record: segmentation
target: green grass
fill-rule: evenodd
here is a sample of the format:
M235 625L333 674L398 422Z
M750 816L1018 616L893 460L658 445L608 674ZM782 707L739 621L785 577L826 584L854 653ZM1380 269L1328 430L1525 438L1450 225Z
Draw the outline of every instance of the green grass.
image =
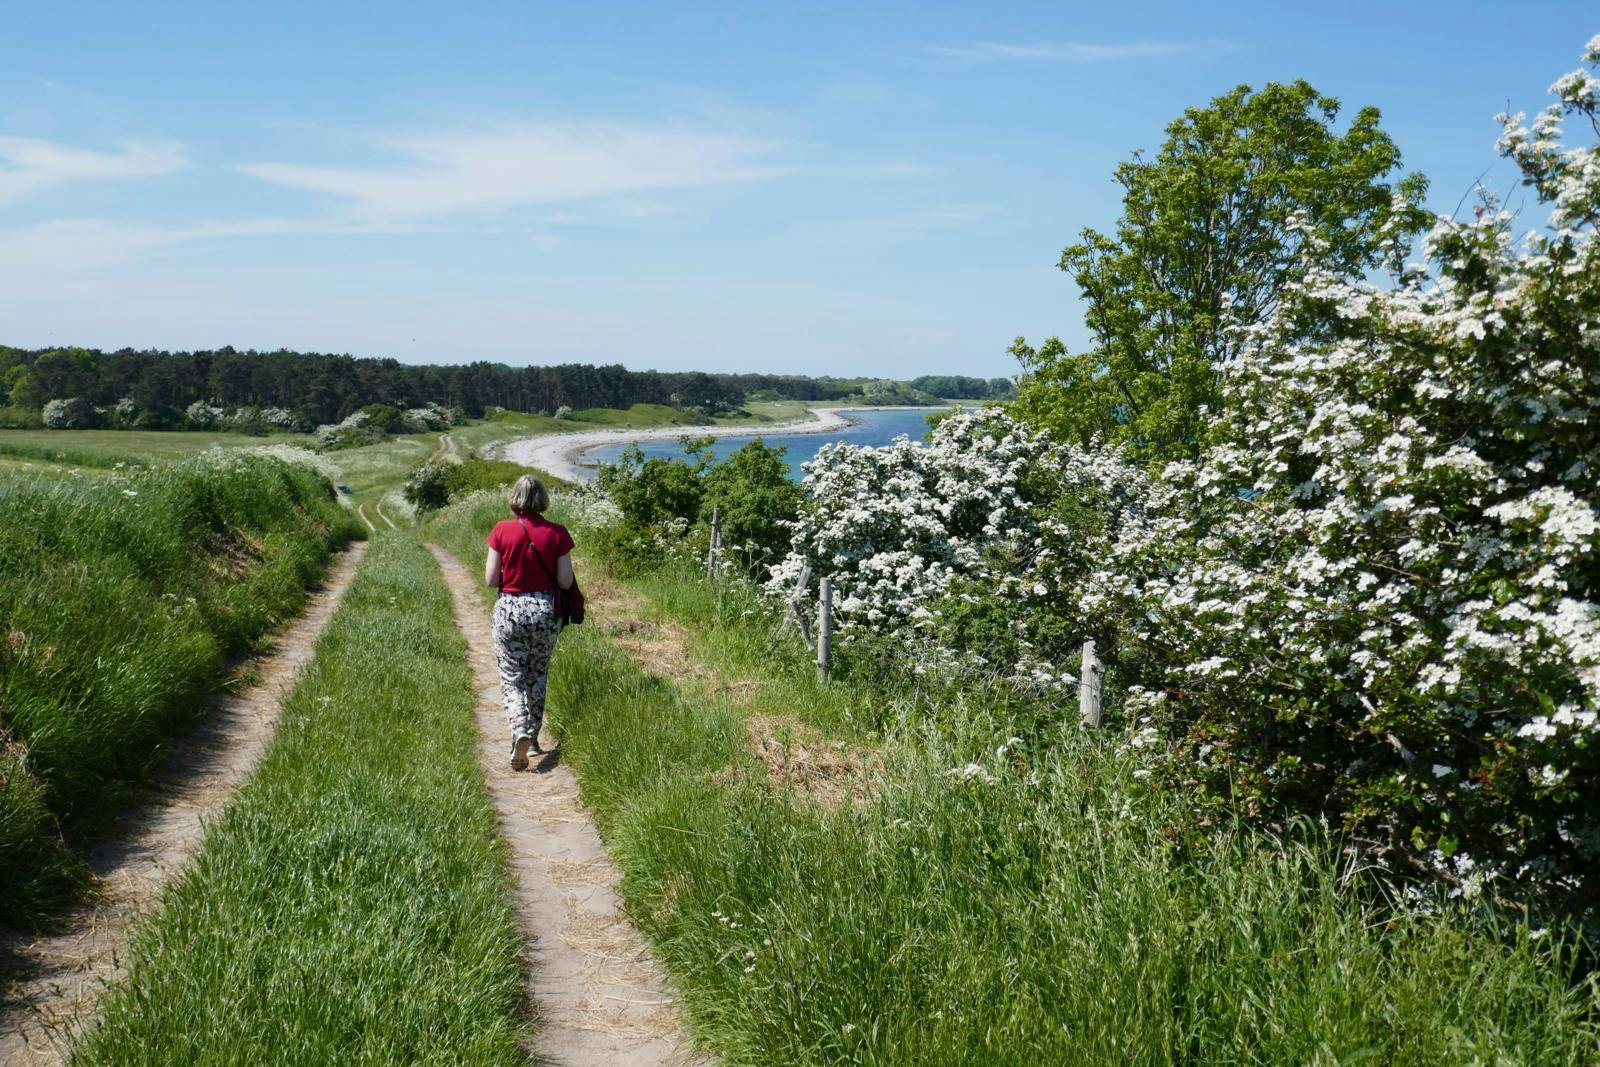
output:
M213 447L250 447L284 443L308 448L311 439L308 435L278 434L259 436L223 432L179 431L22 429L0 431L0 454L87 467L111 467L118 463L147 466L150 462L187 458Z
M429 458L438 449L439 433L397 436L375 444L323 453L324 458L340 470L338 482L351 488L354 502L365 504L370 516L374 504L386 493L401 485L412 470ZM373 520L382 526L382 522L372 515Z
M1342 883L1340 856L1315 828L1296 828L1285 841L1226 825L1200 847L1183 848L1169 837L1177 799L1143 790L1119 738L1085 735L1070 727L1031 733L1028 744L996 754L1017 723L982 690L962 696L880 680L856 694L868 707L841 716L835 694L804 685L783 662L770 675L789 692L789 714L819 722L882 723L882 765L871 802L829 807L769 786L743 740L748 707L704 685L678 685L642 671L592 625L565 632L552 676L551 720L619 866L629 910L680 985L695 1033L727 1063L1107 1064L1594 1063L1600 1044L1600 985L1583 977L1570 946L1457 902L1429 911L1394 907L1364 875ZM663 575L638 584L655 607L688 623L700 657L715 670L748 677L758 666L761 644L721 632L772 625L734 597L713 609L694 578ZM433 529L469 564L478 562L483 522L446 514Z
M211 831L197 862L168 887L160 911L140 928L132 944L129 981L107 994L100 1022L72 1057L75 1064L505 1064L529 1062L522 1049L520 939L514 924L505 852L478 768L470 670L438 567L412 535L386 532L377 538L298 686L287 699L271 749Z
M359 530L319 475L276 460L232 451L98 478L0 472L0 742L0 919L29 922L72 891L76 866L64 843L81 840L123 802L124 784L138 777L165 735L192 716L222 679L227 657L246 649L303 603L305 587L323 572L332 550Z
M723 681L741 682L745 691L744 705L748 714L772 717L794 717L835 737L855 741L874 735L884 725L880 713L893 706L905 683L882 684L882 679L851 673L849 660L841 660L834 684L819 684L814 656L794 630L780 632L770 619L771 605L747 584L725 584L713 587L698 569L663 568L631 578L627 584L644 598L643 614L648 620L680 622L694 637L693 655Z

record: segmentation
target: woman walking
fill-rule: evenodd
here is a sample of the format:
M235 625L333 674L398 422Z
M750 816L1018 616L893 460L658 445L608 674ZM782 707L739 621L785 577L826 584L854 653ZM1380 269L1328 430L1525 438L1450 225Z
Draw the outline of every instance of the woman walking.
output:
M511 768L520 772L528 767L528 754L542 752L538 740L544 712L549 665L564 618L558 591L573 588L574 574L570 554L574 543L566 528L542 517L549 504L549 493L538 478L524 474L512 487L507 498L514 517L497 523L489 534L485 581L501 591L493 610L493 642L501 678L502 698L512 736Z

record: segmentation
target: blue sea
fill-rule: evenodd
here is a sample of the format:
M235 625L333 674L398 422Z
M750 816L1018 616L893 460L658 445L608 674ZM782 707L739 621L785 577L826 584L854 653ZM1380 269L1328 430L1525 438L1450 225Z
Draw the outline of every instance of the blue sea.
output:
M722 437L715 440L712 451L719 460L760 436L769 447L784 447L792 479L799 481L803 476L801 464L811 459L822 446L835 442L846 442L857 445L878 446L889 444L898 436L905 435L919 441L928 430L925 415L943 408L907 408L887 410L843 410L844 414L859 422L830 433L804 434L778 432L759 435ZM648 457L683 458L682 445L675 439L639 441L640 450ZM616 462L627 444L610 444L596 447L585 452L583 458L588 463Z

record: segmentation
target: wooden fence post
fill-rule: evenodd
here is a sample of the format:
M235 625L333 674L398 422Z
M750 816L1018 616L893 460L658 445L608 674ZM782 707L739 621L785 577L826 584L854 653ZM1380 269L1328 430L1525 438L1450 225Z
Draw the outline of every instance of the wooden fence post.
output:
M719 579L720 561L722 542L720 520L720 507L714 509L711 525L710 540L707 559L707 572L709 580L714 583Z
M811 571L810 564L804 564L788 602L785 616L780 626L780 632L792 624L799 630L808 650L814 646L809 622L802 608L804 596L808 588Z
M1104 668L1097 654L1094 639L1089 637L1083 642L1080 681L1080 720L1083 725L1097 729L1101 727L1103 718L1102 683Z
M833 598L832 579L824 576L820 581L816 651L816 662L819 682L826 683L829 679L831 663L832 615Z

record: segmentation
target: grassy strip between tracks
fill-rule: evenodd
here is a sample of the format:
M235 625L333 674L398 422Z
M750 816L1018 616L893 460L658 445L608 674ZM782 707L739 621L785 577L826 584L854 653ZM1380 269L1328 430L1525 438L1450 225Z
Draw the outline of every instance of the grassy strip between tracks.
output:
M210 831L199 859L166 891L160 911L135 933L128 983L106 995L102 1019L74 1054L78 1064L270 1063L491 1064L524 1062L520 963L505 854L476 760L470 672L442 578L427 551L408 533L380 534L296 689L286 700L275 740L261 765Z
M1133 756L1113 741L1061 729L997 753L1014 726L979 693L936 701L910 693L893 706L841 717L836 695L792 684L792 715L804 721L883 721L882 767L869 800L824 804L771 784L747 745L745 697L714 684L671 680L644 671L593 624L564 632L551 680L552 721L617 862L630 911L679 985L696 1035L728 1063L970 1064L1397 1063L1584 1064L1596 1059L1600 990L1578 970L1570 944L1452 902L1435 911L1391 907L1361 876L1343 880L1338 852L1314 829L1284 841L1225 826L1203 848L1183 848L1168 838L1164 799L1139 788ZM696 575L641 581L659 610L679 613L705 666L749 677L753 659L731 638L696 639L695 629L771 624L735 597L712 619ZM470 564L477 565L490 508L475 516L444 514L433 529ZM869 687L875 702L891 685Z

